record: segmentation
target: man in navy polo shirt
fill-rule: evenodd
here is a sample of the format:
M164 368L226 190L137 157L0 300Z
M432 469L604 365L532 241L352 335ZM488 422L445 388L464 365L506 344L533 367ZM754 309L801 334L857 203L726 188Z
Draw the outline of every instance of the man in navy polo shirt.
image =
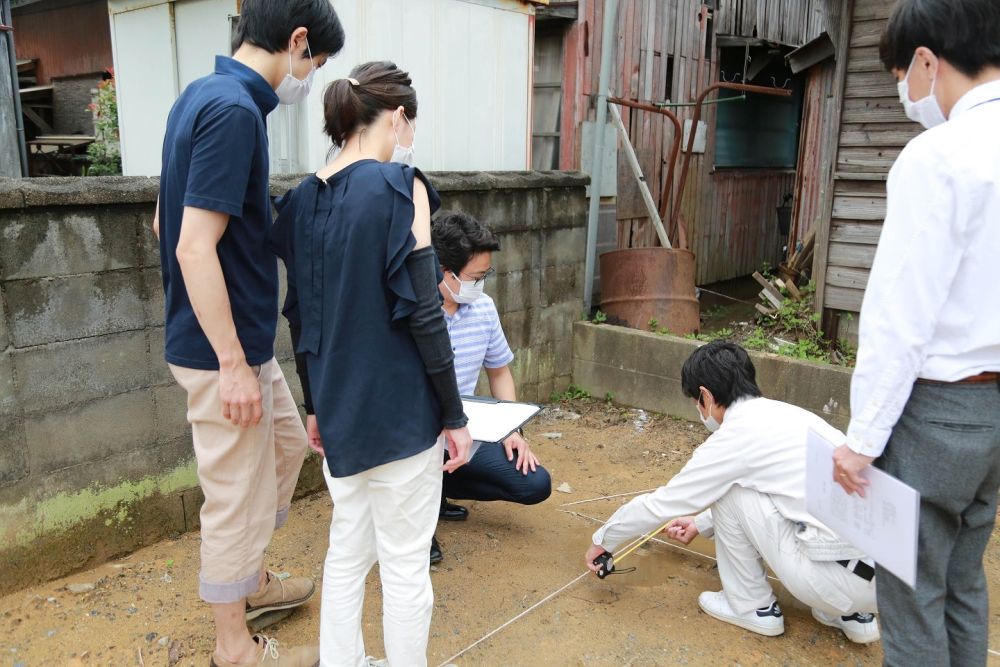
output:
M188 410L202 491L200 595L212 608L217 634L212 666L261 665L314 667L318 662L318 646L288 649L263 636L251 637L245 622L267 612L299 606L311 597L316 587L307 577L281 580L264 568L264 553L274 529L283 525L306 450L306 434L273 350L278 311L278 275L275 256L266 248L271 215L266 117L279 103L294 104L307 97L314 72L343 47L344 32L329 0L243 0L234 57L217 57L215 72L189 85L171 109L164 141L160 193L154 227L159 238L165 299L165 357L177 382L188 392Z

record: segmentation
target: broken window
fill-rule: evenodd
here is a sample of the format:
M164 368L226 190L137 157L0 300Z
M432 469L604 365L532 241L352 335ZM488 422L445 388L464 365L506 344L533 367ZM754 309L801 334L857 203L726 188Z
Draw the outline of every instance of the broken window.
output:
M792 74L785 61L786 48L768 44L724 46L719 46L719 81L788 88L793 91L790 98L748 93L741 99L741 92L724 90L719 92L716 118L714 164L716 168L755 168L794 169L796 165L802 111L803 85L802 79Z

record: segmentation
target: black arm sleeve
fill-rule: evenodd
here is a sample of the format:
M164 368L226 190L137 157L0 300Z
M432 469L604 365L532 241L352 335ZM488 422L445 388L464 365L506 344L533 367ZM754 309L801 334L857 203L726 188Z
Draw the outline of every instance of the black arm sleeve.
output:
M408 317L408 323L427 372L442 407L442 421L445 428L454 429L464 427L469 422L464 413L454 367L454 355L441 306L436 276L437 259L430 246L412 252L407 258L406 263L417 301L416 310Z
M299 378L303 394L303 406L307 415L314 415L315 411L313 405L305 354L296 352L295 359L296 372ZM301 333L301 327L289 320L289 327L293 348L293 350L297 349Z

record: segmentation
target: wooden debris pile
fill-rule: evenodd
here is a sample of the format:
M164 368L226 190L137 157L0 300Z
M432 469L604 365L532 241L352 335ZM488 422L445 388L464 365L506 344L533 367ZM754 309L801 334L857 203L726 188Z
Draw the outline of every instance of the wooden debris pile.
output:
M780 278L769 280L759 272L755 272L752 277L763 289L759 294L760 298L768 304L760 303L755 305L758 312L765 316L774 317L782 307L785 298L781 290L785 290L793 301L802 301L802 295L794 281L786 281Z

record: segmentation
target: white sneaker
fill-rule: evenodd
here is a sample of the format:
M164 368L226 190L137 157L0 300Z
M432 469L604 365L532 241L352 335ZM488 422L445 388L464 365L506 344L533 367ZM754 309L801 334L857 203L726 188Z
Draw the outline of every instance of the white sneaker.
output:
M389 667L388 659L377 659L372 656L366 656L365 661L366 667Z
M767 636L775 636L783 634L784 630L783 616L780 607L776 601L766 608L751 611L743 614L739 614L732 610L723 592L711 592L707 591L700 594L698 599L699 607L707 614L719 620L736 625L750 631Z
M850 641L861 644L867 644L880 640L880 633L878 624L874 614L855 613L849 616L831 616L817 609L812 609L812 615L819 622L828 626L840 629Z

